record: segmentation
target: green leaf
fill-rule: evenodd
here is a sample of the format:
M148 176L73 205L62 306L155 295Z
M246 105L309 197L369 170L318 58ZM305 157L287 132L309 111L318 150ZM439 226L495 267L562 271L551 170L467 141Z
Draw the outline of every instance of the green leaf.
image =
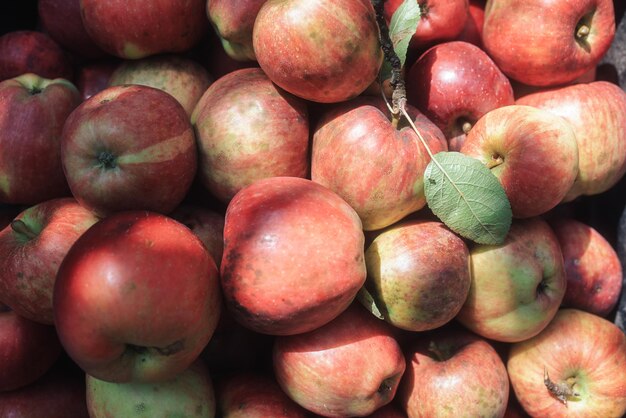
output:
M428 205L434 214L452 230L460 235L477 243L495 245L502 243L508 233L512 219L510 203L501 184L495 175L482 163L478 160L457 152L441 152L436 154L425 170L424 177L424 187L425 195Z
M359 302L369 311L380 320L384 320L384 316L381 311L377 305L377 303L371 293L363 285L358 292L356 297Z
M418 2L414 0L404 0L402 4L396 10L392 16L389 26L389 34L395 51L403 66L405 64L410 40L417 28L421 17L421 11ZM391 78L391 65L386 59L380 71L381 80L385 80Z

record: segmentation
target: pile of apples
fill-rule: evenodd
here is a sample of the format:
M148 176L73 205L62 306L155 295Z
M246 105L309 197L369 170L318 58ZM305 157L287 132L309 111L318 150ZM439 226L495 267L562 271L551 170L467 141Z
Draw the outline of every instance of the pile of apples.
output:
M412 0L213 0L166 1L162 0L37 0L36 27L9 31L0 36L0 417L449 417L622 417L626 412L626 335L612 320L622 291L622 268L613 239L576 215L575 206L614 190L626 172L626 94L615 76L599 65L615 39L616 9L612 0L418 0L420 19L416 30L400 31ZM513 219L502 243L480 244L460 235L431 212L424 192L425 170L437 153L463 153L483 163L503 188ZM391 110L393 83L379 77L384 60L379 21L389 25L395 48L406 38L402 57L408 112L416 129Z

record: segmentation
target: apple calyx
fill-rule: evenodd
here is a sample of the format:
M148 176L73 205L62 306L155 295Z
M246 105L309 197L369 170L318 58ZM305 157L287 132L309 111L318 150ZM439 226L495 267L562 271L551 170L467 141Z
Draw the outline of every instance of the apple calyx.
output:
M544 365L544 384L550 393L561 402L566 405L569 398L575 397L579 397L581 395L572 388L576 383L575 377L570 377L564 382L560 382L554 383L550 378L547 370Z
M31 240L37 238L38 234L28 227L28 225L20 219L14 219L10 224L11 229L16 233L21 236L26 237L27 240Z
M110 152L108 151L102 151L98 154L97 158L98 164L101 168L106 169L112 169L116 167L117 165L116 163L117 157Z

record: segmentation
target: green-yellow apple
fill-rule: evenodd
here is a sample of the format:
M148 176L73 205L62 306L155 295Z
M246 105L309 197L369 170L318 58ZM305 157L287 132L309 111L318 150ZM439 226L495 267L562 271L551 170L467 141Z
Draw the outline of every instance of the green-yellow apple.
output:
M468 294L471 280L470 276L469 251L464 241L446 227L443 223L434 221L402 221L383 231L374 239L365 252L366 267L368 275L365 286L373 298L385 321L399 328L411 331L423 331L440 327L454 318L462 307Z
M213 382L208 369L202 360L196 360L186 369L166 381L148 383L144 382L135 382L117 383L100 380L88 374L86 376L86 399L90 418L119 418L123 417L152 418L169 418L174 417L197 418L215 418L216 402Z
M471 273L472 281L467 299L456 318L466 327L482 336L496 341L513 342L525 340L537 334L548 325L556 313L564 297L567 282L563 258L559 242L554 232L545 220L537 217L521 220L514 220L504 243L499 245L475 245L470 248Z
M220 39L224 51L232 58L240 61L255 60L255 55L252 40L252 34L255 20L259 10L266 0L240 0L235 2L231 0L207 0L206 9L207 15L216 32Z
M507 364L507 368L512 387L520 403L528 414L534 417L551 418L561 417L582 418L622 418L626 412L626 337L620 328L608 320L594 314L574 309L561 309L547 327L535 337L511 345Z
M460 152L484 163L499 180L510 202L513 216L517 218L526 218L541 215L552 209L561 202L572 187L579 171L579 156L577 136L573 127L568 121L547 111L524 105L511 105L493 109L480 118L468 134L461 148Z

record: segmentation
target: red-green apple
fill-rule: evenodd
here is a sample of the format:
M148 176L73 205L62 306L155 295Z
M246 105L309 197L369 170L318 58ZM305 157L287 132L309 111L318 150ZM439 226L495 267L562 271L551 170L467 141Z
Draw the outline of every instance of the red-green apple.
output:
M208 369L202 360L197 359L189 367L166 381L148 383L144 382L135 382L117 383L100 380L88 374L86 376L86 400L90 418L148 417L153 418L181 417L192 418L215 418L216 402L213 381Z
M595 195L606 191L615 185L623 176L626 171L626 92L617 85L604 81L596 81L540 91L526 95L516 101L517 104L537 107L567 119L575 129L579 153L579 172L574 184L565 197L565 201L570 201L580 196Z
M85 29L89 35L98 46L110 54L127 59L137 59L163 53L180 53L190 50L202 37L208 27L208 22L205 12L205 0L172 1L168 0L137 0L130 4L124 0L109 0L105 2L97 0L80 0L81 15Z
M513 216L517 218L527 218L543 214L554 208L561 202L572 187L579 171L579 157L577 135L573 127L566 119L542 109L520 105L510 105L491 110L478 120L467 136L461 148L460 152L484 163L499 180L511 205Z
M308 172L309 125L307 105L305 101L284 91L273 83L260 68L248 68L232 72L215 81L204 93L198 102L191 117L197 137L199 152L199 177L203 185L222 202L227 203L241 189L259 179L278 176L305 177Z
M452 40L458 37L462 32L469 17L469 4L468 0L413 0L418 3L421 13L419 21L415 32L412 36L409 44L409 48L417 50L423 50L436 44ZM384 5L385 17L389 23L393 15L404 0L387 0Z
M80 4L80 0L39 0L37 3L37 13L41 27L47 34L64 48L78 55L80 58L89 60L103 57L106 55L95 43L88 34L85 28L81 17Z
M48 200L28 208L17 215L10 225L0 231L0 300L18 314L36 322L54 324L52 301L54 284L59 267L68 251L80 235L99 220L93 213L79 204L75 199L69 197Z
M218 323L221 307L218 273L215 263L198 237L181 223L158 213L143 211L124 211L110 215L97 223L80 236L64 258L58 273L53 296L54 318L59 337L66 352L85 372L98 379L113 382L151 382L168 380L185 370L197 358L210 339Z
M609 48L615 36L615 14L612 0L491 0L486 4L483 29L483 40L484 48L504 73L511 78L526 84L541 86L551 86L569 83L596 66Z
M616 418L623 417L626 412L626 336L615 324L597 315L574 309L561 309L545 330L533 338L511 345L507 367L512 387L520 403L530 416L550 418L557 417L587 418L591 417Z
M223 243L224 215L203 206L183 203L171 212L169 216L182 223L193 231L203 243L213 258L218 268L220 267L223 251Z
M19 76L26 73L33 73L43 78L50 79L63 78L71 81L73 76L72 62L60 45L45 33L33 30L17 30L0 35L0 81Z
M273 368L278 383L291 399L305 408L319 415L328 417L364 416L391 402L395 396L397 388L406 366L400 346L394 337L392 327L386 323L377 319L358 304L353 304L332 321L315 330L297 335L276 337L273 352Z
M189 117L180 103L171 95L153 87L137 85L126 85L109 87L85 101L70 114L63 128L60 151L63 169L73 195L83 205L101 216L122 210L148 210L163 213L169 213L180 204L186 195L195 177L197 168L197 150L195 137Z
M365 230L381 229L424 207L426 203L423 186L425 169L430 161L430 157L417 135L405 121L395 122L384 102L380 98L362 97L335 106L325 111L318 122L313 137L311 163L311 179L331 189L349 203L359 215ZM408 105L408 111L421 135L427 142L433 153L447 150L446 142L442 132L427 117Z
M538 217L521 220L514 220L504 243L499 245L476 244L470 248L471 277L472 281L467 299L456 318L466 327L477 334L492 340L506 342L515 342L524 340L536 335L547 326L556 313L564 297L567 282L563 258L559 242L554 232L544 219Z
M484 19L484 13L486 2L486 0L469 0L469 14L462 31L456 39L457 40L471 43L483 49L482 34Z
M410 68L406 77L408 101L422 112L442 130L448 142L448 148L453 151L459 151L469 131L479 118L489 111L501 107L514 104L513 90L509 80L482 49L469 43L460 41L453 41L438 44L426 51Z
M300 418L310 418L311 414L287 396L278 384L272 375L246 370L237 372L232 372L222 376L216 383L217 411L220 418L265 418L269 417Z
M161 54L161 55L132 60L124 60L111 75L109 81L109 86L114 86L128 84L135 84L144 85L160 89L174 96L181 104L189 116L190 116L199 99L211 83L212 79L207 70L195 60L178 54Z
M19 418L89 418L86 402L85 375L79 368L65 360L65 355L61 357L45 374L31 383L16 390L0 392L0 416L4 417Z
M228 0L206 0L206 11L209 19L221 41L222 46L225 52L232 58L239 61L256 60L252 40L252 35L254 23L259 10L266 0L242 0L235 2Z
M259 65L274 83L293 94L312 101L326 103L343 101L355 97L361 93L376 79L383 58L374 8L369 0L267 0L257 14L253 30L253 47Z
M33 383L47 372L57 360L62 352L62 347L53 326L39 323L29 320L17 314L5 305L0 304L0 359L2 359L2 367L0 367L0 393L17 389ZM3 406L0 401L0 411Z
M0 147L2 154L0 165L0 202L21 205L33 205L49 199L71 195L62 167L60 145L62 130L67 117L82 101L76 86L64 79L46 79L32 73L28 73L0 82Z
M462 307L468 294L471 280L470 276L469 251L464 241L446 227L443 223L435 221L402 221L381 232L368 247L365 253L366 268L368 273L365 286L373 298L385 321L399 328L411 331L424 331L440 327L454 318Z
M588 224L572 218L559 218L549 221L560 243L563 256L567 280L567 287L563 301L561 306L587 311L607 318L618 302L622 288L622 267L617 252L605 237L597 230Z
M254 331L275 335L287 335L307 332L319 327L333 319L348 307L365 281L364 236L361 222L356 212L339 196L327 188L307 179L292 177L272 177L254 182L237 193L228 206L225 217L223 258L221 264L221 282L226 304L235 320Z
M423 334L416 335L405 351L407 366L406 371L398 389L398 398L409 418L427 418L439 416L495 417L503 417L508 402L509 392L509 382L506 368L499 354L487 340L467 331L446 326Z

